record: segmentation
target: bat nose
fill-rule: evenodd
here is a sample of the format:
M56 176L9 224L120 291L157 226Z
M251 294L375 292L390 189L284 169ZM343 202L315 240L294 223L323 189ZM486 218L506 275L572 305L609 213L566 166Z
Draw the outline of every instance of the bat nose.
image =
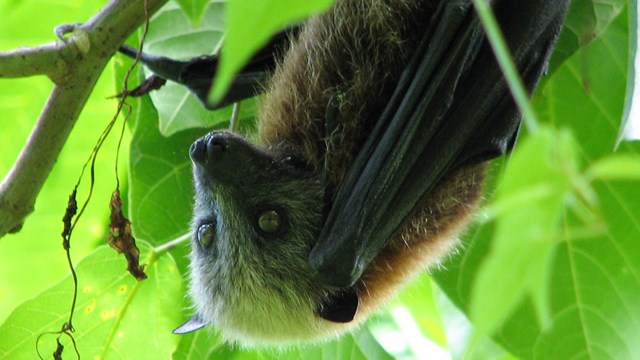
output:
M216 159L229 148L229 140L217 133L211 133L193 142L190 147L189 154L192 161L197 164L205 164L208 159Z
M226 138L219 136L211 136L208 140L206 146L206 153L208 158L215 158L225 152L229 147L229 143Z
M190 157L194 165L194 174L198 177L200 176L207 181L213 181L218 184L232 184L237 185L239 181L256 177L256 169L273 169L279 165L268 154L263 152L240 136L228 131L214 131L193 142L190 148Z

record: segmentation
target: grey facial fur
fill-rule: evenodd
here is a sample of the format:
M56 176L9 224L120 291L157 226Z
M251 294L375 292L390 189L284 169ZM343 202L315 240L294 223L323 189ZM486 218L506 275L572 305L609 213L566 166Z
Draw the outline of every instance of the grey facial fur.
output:
M316 307L328 290L314 283L310 278L306 260L321 225L323 190L320 179L306 169L293 166L290 158L280 158L259 149L238 136L228 132L214 132L195 143L191 152L194 163L194 179L196 191L193 226L194 237L191 258L191 294L202 318L213 321L217 327L224 329L224 336L230 339L254 340L304 337L306 333L317 333L315 322L324 320L314 318ZM279 214L281 221L280 229L274 233L267 233L259 228L259 215L266 210L273 210ZM198 241L198 231L206 223L215 228L215 237L207 248Z

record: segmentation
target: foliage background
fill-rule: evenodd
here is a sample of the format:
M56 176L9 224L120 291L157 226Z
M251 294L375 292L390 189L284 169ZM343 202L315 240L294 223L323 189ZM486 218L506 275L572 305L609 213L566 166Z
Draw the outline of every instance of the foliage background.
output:
M203 358L464 358L601 358L630 359L639 352L640 318L640 189L637 181L638 143L623 141L611 159L618 140L624 111L630 58L630 24L637 23L636 2L574 0L568 22L549 70L532 101L541 122L550 126L522 137L506 171L499 160L494 168L494 179L507 183L487 203L475 226L466 233L464 248L432 276L424 275L361 331L325 345L296 348L285 352L243 350L218 343L215 332L176 337L169 331L190 314L188 300L184 299L187 243L167 252L158 247L187 233L192 195L188 145L211 128L228 127L229 110L209 114L183 89L170 84L150 97L134 101L135 110L129 125L128 147L120 151L130 159L121 169L128 175L127 194L130 215L150 279L139 284L125 272L123 260L103 244L107 221L108 199L116 184L113 172L116 137L111 138L98 158L95 197L75 232L71 250L80 275L80 296L74 325L81 356L114 359ZM71 286L60 241L61 220L69 193L100 132L114 113L115 101L105 99L116 92L129 61L117 56L101 79L81 117L22 231L0 241L0 358L30 359L36 356L36 339L42 332L58 330L67 317ZM183 1L169 4L154 17L145 47L148 52L183 58L214 52L222 35L225 5L220 2ZM63 2L0 0L1 28L0 51L53 41L53 26L85 20L103 6L103 1L71 1ZM46 78L0 80L0 144L0 171L6 174L24 143L52 86ZM518 177L532 180L509 191L510 170L519 164ZM535 195L540 186L552 189L560 205L549 205L548 198ZM243 131L250 131L253 104L243 104ZM56 345L53 335L40 340L41 354L51 354ZM533 235L538 229L525 225L543 221L550 222L542 241ZM519 219L509 219L504 210L533 221L517 227ZM517 195L522 201L514 205L499 201ZM493 341L485 336L504 320ZM64 358L74 358L68 345Z

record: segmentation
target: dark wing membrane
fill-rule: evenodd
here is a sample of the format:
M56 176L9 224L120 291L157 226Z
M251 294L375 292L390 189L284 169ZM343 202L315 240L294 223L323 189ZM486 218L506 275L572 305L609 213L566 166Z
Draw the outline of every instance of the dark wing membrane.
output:
M492 158L504 153L513 142L520 124L520 114L513 100L470 0L442 1L410 64L404 72L394 94L352 167L339 191L316 244L308 259L316 279L328 285L347 287L355 283L370 263L409 217L419 203L445 175L460 167ZM497 0L492 2L492 7L527 88L532 91L542 75L565 16L569 0Z
M216 73L219 59L219 55L203 56L184 61L175 60L162 56L156 56L144 53L141 54L141 62L158 77L176 82L185 86L192 92L207 109L212 110L218 109L235 102L257 95L263 90L263 86L269 75L275 68L276 58L282 54L291 36L295 35L301 26L297 25L276 33L266 45L253 55L250 61L235 77L228 91L220 102L214 103L209 102L208 97L212 84L212 80ZM118 51L132 58L137 56L139 50L124 44Z

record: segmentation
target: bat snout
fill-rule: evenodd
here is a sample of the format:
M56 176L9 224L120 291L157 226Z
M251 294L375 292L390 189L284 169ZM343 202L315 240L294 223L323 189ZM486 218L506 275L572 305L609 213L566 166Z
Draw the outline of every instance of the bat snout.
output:
M229 141L221 136L210 136L206 141L206 159L211 160L217 160L222 158L227 150L230 146Z
M230 142L227 137L220 133L211 133L195 141L190 147L189 154L192 161L196 164L203 165L220 160L230 146Z
M191 159L196 168L204 170L202 174L219 183L235 183L258 173L268 167L272 160L267 154L261 151L255 146L240 136L231 132L225 131L214 131L197 140L191 145L189 153Z
M199 139L197 140L191 144L189 151L189 155L193 163L204 163L205 159L206 152L205 145L203 139Z

